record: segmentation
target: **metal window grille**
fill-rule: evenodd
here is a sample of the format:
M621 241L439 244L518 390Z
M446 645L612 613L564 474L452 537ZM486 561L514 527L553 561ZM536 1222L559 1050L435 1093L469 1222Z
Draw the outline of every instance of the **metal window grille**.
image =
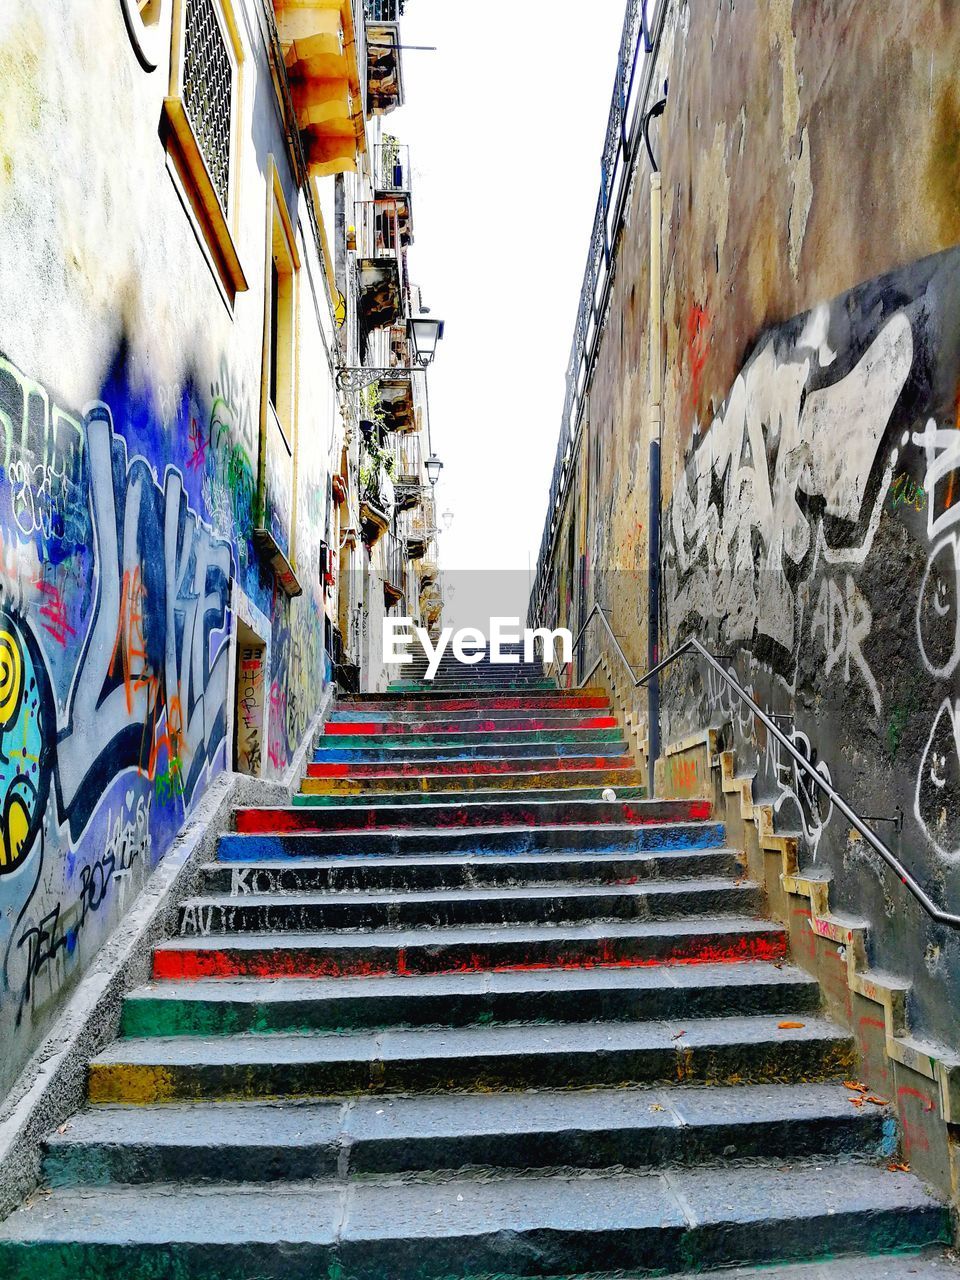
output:
M185 0L185 48L183 74L183 101L200 150L208 169L221 207L227 209L230 172L233 67L222 30L212 0Z
M375 22L397 22L403 11L403 5L401 0L366 0L365 7L365 13L368 20Z

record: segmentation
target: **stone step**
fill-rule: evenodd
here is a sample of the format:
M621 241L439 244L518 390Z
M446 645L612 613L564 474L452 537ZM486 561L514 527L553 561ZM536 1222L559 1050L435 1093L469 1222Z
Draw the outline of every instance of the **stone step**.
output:
M324 737L355 736L381 736L454 735L491 734L539 731L551 732L558 731L617 730L618 726L617 718L611 715L598 716L571 714L560 716L534 716L517 714L513 719L502 717L466 721L460 718L439 718L435 720L409 721L379 718L375 720L349 719L329 719L324 726Z
M514 1088L561 1088L663 1083L758 1083L832 1079L853 1066L855 1049L849 1034L819 1016L806 1016L801 1026L781 1029L777 1015L658 1022L616 1022L387 1030L375 1032L132 1038L118 1041L88 1063L88 1095L92 1103L151 1103L221 1098L234 1100L388 1092L407 1093Z
M330 859L289 858L257 863L217 861L202 867L202 891L242 897L250 893L346 892L375 889L397 892L434 888L475 888L499 885L608 884L632 884L654 880L737 875L739 853L730 849L692 850L594 855L583 851L556 852L551 854L471 855L387 857L346 856Z
M172 1104L158 1106L89 1108L48 1139L43 1169L45 1184L52 1187L175 1182L261 1182L465 1169L643 1169L759 1159L793 1162L811 1157L889 1158L888 1118L876 1109L853 1111L841 1086L812 1084L717 1087L638 1088L400 1097L353 1097L333 1102Z
M0 1269L6 1280L148 1280L229 1280L254 1275L260 1280L308 1280L337 1275L363 1280L458 1278L482 1274L545 1276L616 1270L648 1275L686 1268L699 1272L719 1267L931 1245L949 1239L950 1213L912 1176L840 1160L814 1164L672 1170L668 1173L587 1173L547 1176L457 1176L290 1183L279 1195L275 1184L194 1185L188 1194L173 1195L171 1185L64 1188L31 1200L0 1225ZM863 1256L861 1275L873 1277L872 1260Z
M539 663L511 662L477 662L466 668L461 662L445 662L441 659L434 669L434 680L452 681L467 687L474 685L485 685L490 678L497 680L533 680L546 681L554 689L558 689L557 681L546 675ZM430 668L430 662L410 662L398 667L397 681L424 681ZM389 682L396 685L396 679Z
M796 968L747 961L736 964L649 967L641 969L605 968L325 979L204 979L158 982L131 992L124 1001L120 1034L127 1037L353 1030L407 1027L489 1025L516 1022L615 1022L771 1014L799 1015L817 1012L820 992L814 980Z
M328 749L343 750L359 748L366 750L421 750L438 747L446 749L482 746L500 746L506 755L516 745L545 744L553 745L618 743L622 751L625 746L619 727L585 728L575 726L561 729L499 729L464 731L451 727L451 731L442 733L434 732L418 733L384 731L377 733L329 733L319 740L316 752Z
M521 694L497 693L487 696L481 691L455 695L445 692L424 690L415 697L408 694L348 695L338 698L339 709L352 713L353 709L367 711L410 712L431 711L454 712L474 710L486 716L502 711L519 709L538 711L605 709L609 707L609 696L602 688L566 692L560 690Z
M457 806L426 804L415 807L390 805L374 802L362 813L351 807L330 806L320 811L294 806L240 808L234 811L235 829L242 833L278 833L298 831L397 831L410 828L436 829L445 827L552 826L621 824L640 826L661 823L708 820L711 814L711 804L706 800L560 801L536 802L519 793L517 798L502 802L472 800Z
M542 661L535 656L524 660L522 649L503 651L495 656L490 652L471 654L471 662L464 662L448 647L438 657L424 652L409 652L405 655L408 660L394 664L391 671L392 678L405 678L411 673L425 671L432 663L439 673L458 678L467 683L491 672L495 674L513 673L541 679L554 679L546 675Z
M757 914L763 900L758 885L717 876L677 881L656 880L629 886L590 886L576 885L469 887L465 889L339 892L334 894L295 893L197 896L185 899L178 906L178 932L182 938L251 934L308 933L314 931L453 927L475 925L547 924L604 920L661 920L730 914Z
M519 708L493 711L487 704L467 710L461 709L455 713L427 707L418 715L417 711L369 710L358 704L344 709L338 703L325 724L387 724L403 726L474 725L547 727L573 725L594 720L602 722L615 719L607 702L601 708L569 709L565 707L540 709ZM608 727L603 722L597 727Z
M587 774L592 782L601 780L599 776L613 773L622 778L625 770L630 781L643 778L630 754L614 755L514 759L509 757L494 760L372 763L368 762L309 764L301 790L308 792L322 789L315 785L320 782L355 788L366 785L372 780L413 780L416 786L428 789L445 785L440 780L447 778L456 780L454 785L477 786L470 779L504 779L507 786L526 786L525 778L546 778L554 783L558 775Z
M516 669L486 667L471 678L465 679L457 672L440 670L430 677L425 672L390 680L381 691L371 692L367 697L378 698L394 696L416 696L438 692L467 697L482 696L493 698L501 694L518 694L551 695L563 694L574 695L581 691L573 689L561 689L555 680L532 674L516 674Z
M438 674L432 678L390 680L385 689L386 695L428 692L445 692L471 694L482 693L492 695L502 692L523 692L556 691L556 681L532 676L505 676L491 669L481 674L475 681L464 680L461 676Z
M473 801L505 802L516 790L521 790L527 799L537 802L556 800L601 800L605 786L579 786L575 783L551 788L523 786L502 787L496 778L487 779L485 786L473 789L419 790L396 791L391 789L387 780L375 780L355 794L329 793L319 794L313 790L294 794L291 799L294 806L321 808L333 805L356 807L368 807L372 802L390 804L461 804ZM639 800L645 798L645 789L642 785L629 786L622 785L613 788L618 800Z
M301 855L312 857L365 854L369 856L441 853L448 854L532 853L570 850L616 852L632 852L722 848L726 834L722 822L673 822L637 826L632 824L480 827L450 827L440 830L419 829L338 831L321 829L275 834L226 833L218 839L218 857L231 861L257 861Z
M323 744L316 747L312 758L315 763L348 763L358 762L383 763L400 762L420 764L436 760L469 761L487 759L501 760L531 758L603 757L622 756L627 753L627 745L617 732L611 736L607 731L597 731L576 741L558 742L523 740L506 744L487 740L465 745L447 742L429 742L396 740L392 746L362 738L357 746Z
M455 660L448 663L441 660L438 664L409 663L390 664L388 686L405 683L438 680L469 688L486 686L492 682L512 681L533 682L555 689L559 687L556 679L545 674L543 668L519 663L483 661L467 664ZM434 667L432 678L427 675L430 666Z
M757 959L779 961L786 957L786 933L778 924L744 917L710 917L693 920L649 921L612 921L559 925L472 926L337 933L236 935L228 938L186 938L165 940L154 949L153 972L156 978L248 977L326 977L406 975L540 968L639 967L658 964L709 963Z

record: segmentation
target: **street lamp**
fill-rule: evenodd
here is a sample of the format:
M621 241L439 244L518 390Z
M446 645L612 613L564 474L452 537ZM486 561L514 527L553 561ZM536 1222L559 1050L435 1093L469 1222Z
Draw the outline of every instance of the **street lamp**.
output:
M416 363L425 368L434 360L438 343L444 333L444 322L425 315L411 318L407 322L407 335L412 344Z
M407 336L412 348L413 362L407 366L392 366L388 368L342 366L336 373L336 384L339 390L356 392L376 382L400 381L419 371L425 371L435 357L438 343L444 332L444 322L425 315L407 319Z
M441 520L443 525L444 531L449 531L454 520L454 512L448 509L448 510L441 514Z
M444 464L432 451L424 465L427 473L428 479L432 487L435 487L437 483Z

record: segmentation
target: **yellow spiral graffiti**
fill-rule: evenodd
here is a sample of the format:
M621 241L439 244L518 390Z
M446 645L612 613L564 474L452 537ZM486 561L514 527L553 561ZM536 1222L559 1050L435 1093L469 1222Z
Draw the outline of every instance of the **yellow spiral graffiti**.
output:
M16 717L19 708L23 678L23 659L18 638L8 630L2 629L0 633L0 729L7 728Z

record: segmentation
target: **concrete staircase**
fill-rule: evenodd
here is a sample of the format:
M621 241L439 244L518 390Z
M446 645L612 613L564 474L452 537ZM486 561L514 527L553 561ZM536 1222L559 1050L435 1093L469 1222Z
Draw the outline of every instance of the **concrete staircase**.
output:
M561 693L535 668L484 663L468 671L447 661L429 686L420 663L384 696L341 698L292 807L240 810L203 875L202 893L180 904L180 934L155 948L153 982L127 996L119 1040L89 1064L89 1106L48 1140L44 1190L0 1225L0 1275L11 1280L382 1278L696 1273L724 1267L834 1259L782 1271L793 1280L956 1275L942 1252L901 1255L949 1239L948 1211L909 1174L890 1169L896 1136L885 1106L852 1107L842 1081L856 1071L851 1037L821 1015L817 985L787 961L785 931L762 917L762 902L705 801L648 801L602 692Z

